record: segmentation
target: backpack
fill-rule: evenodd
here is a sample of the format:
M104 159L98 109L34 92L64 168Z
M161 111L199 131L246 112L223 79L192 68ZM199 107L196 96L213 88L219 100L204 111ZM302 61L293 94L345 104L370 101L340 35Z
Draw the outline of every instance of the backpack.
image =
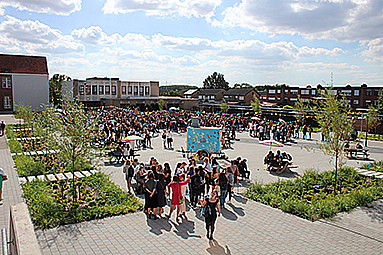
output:
M132 166L130 164L130 166L127 173L128 175L128 177L133 177L134 175L134 170Z
M211 209L209 204L207 204L202 208L200 216L202 217L206 217L205 218L210 216L211 214Z

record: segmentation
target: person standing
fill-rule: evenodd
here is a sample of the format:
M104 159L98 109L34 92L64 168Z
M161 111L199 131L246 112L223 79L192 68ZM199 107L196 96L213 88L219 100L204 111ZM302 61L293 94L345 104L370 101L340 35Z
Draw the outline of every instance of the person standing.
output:
M201 192L201 187L203 183L203 182L200 175L200 169L196 168L195 171L195 173L192 177L191 175L190 181L191 185L190 186L190 202L193 208L196 208L198 200L198 198Z
M229 199L227 203L230 204L231 202L232 194L234 186L234 177L233 172L231 167L227 167L226 171L226 175L228 180L228 187L227 191L229 195Z
M184 181L180 182L179 178L176 174L174 177L173 175L173 181L167 185L167 188L172 190L171 206L170 211L168 215L164 215L168 218L170 218L172 213L173 212L176 205L180 205L183 201L182 199L181 186L186 185L189 181L189 179L188 179ZM180 214L179 210L180 208L179 206L177 209L177 221Z
M227 196L228 187L228 179L224 172L221 172L219 175L218 179L218 183L217 183L220 190L219 198L220 200L220 207L223 208L224 206L225 201Z
M132 193L131 189L131 185L132 179L134 175L134 169L132 165L131 164L130 160L126 160L125 164L123 168L123 173L125 174L125 178L127 183L128 192Z
M218 211L218 217L220 217L221 210L220 205L219 199L218 198L218 194L216 190L213 190L211 195L209 198L205 198L205 200L201 199L201 203L202 207L205 207L205 225L207 232L206 237L211 240L213 239L213 235L215 228L215 224L217 217L217 209Z
M1 136L5 135L5 123L3 120L0 125L1 132Z
M158 202L159 211L158 212L159 217L162 217L162 214L163 208L166 204L166 185L165 178L163 173L159 173L158 176L159 179L157 183Z
M173 140L171 131L169 130L166 135L166 137L168 149L173 149L172 142L173 144Z
M6 180L7 180L7 176L6 176L4 171L1 167L0 170L0 201L4 200L3 199L2 191L3 185L3 181Z
M158 219L157 214L158 201L157 190L157 182L154 178L154 174L151 171L148 175L148 179L145 184L145 196L147 197L145 207L149 216L149 220L153 214L154 219ZM153 209L153 213L152 212Z

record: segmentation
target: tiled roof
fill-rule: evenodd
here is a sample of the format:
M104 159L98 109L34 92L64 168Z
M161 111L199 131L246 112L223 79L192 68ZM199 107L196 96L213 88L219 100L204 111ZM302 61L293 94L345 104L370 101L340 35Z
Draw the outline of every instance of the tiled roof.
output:
M199 94L204 95L216 95L221 92L225 90L221 89L201 89L199 92Z
M48 70L46 57L36 56L14 55L0 54L0 73L8 73L31 74L44 74L48 75Z
M226 94L224 95L246 95L251 92L255 90L254 89L248 88L244 89L230 89L224 93Z

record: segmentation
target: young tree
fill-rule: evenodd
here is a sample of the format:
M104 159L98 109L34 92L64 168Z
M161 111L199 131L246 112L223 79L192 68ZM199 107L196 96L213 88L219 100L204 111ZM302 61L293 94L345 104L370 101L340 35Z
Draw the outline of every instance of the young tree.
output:
M306 116L305 109L306 111L306 107L299 95L298 96L298 101L294 104L294 108L298 114L297 119L300 126L303 126Z
M350 106L346 101L344 95L338 96L330 92L331 88L325 90L323 96L325 99L320 110L317 114L317 118L324 140L322 143L317 142L319 149L323 151L325 155L329 155L335 162L334 190L337 190L337 179L338 165L343 164L345 159L344 148L348 140L353 129L352 120L347 114L350 110Z
M383 115L383 92L382 88L379 92L378 101L378 103L376 107L377 111L378 111L378 115Z
M221 104L220 107L222 113L227 113L229 109L230 108L228 104L227 104L225 99L223 99Z
M370 106L368 112L368 126L373 129L374 129L374 136L376 136L376 128L381 124L380 119L378 116L378 111L372 106Z
M66 97L63 101L61 109L59 109L52 105L50 106L46 106L40 114L36 115L37 133L43 138L45 143L51 148L57 149L58 153L57 157L62 159L64 162L68 162L72 169L73 176L75 171L75 166L81 162L88 161L92 161L94 158L92 151L91 143L98 134L97 124L98 120L98 117L92 116L87 112L79 101L75 99L71 101ZM73 197L74 202L77 198L75 184L75 177L72 181Z
M158 106L160 111L161 109L161 111L164 110L165 106L165 103L163 99L161 99L163 98L159 99Z
M261 108L259 99L258 99L255 94L254 97L251 103L251 107L253 108L254 112L261 112Z
M229 83L225 80L224 75L216 72L212 73L214 74L208 76L203 82L203 88L206 89L221 89L228 90L229 88Z

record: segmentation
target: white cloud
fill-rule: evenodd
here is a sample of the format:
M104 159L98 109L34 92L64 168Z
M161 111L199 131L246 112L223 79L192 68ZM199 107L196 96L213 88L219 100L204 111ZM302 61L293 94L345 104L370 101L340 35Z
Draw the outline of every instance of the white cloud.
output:
M81 6L82 0L2 0L0 3L0 13L1 11L1 7L5 7L10 6L18 9L19 10L26 10L32 12L46 13L51 14L64 15L68 15L73 12L81 10Z
M78 53L84 51L84 45L73 41L72 37L62 35L60 31L52 28L38 21L25 20L25 21L20 20L13 17L7 16L5 21L3 21L0 25L1 40L7 45L13 45L24 49L30 53L53 53L57 54Z
M365 40L383 37L383 1L379 0L308 0L304 1L288 0L243 0L240 4L227 8L224 13L224 19L220 21L215 19L212 24L216 26L229 27L240 26L264 33L299 34L311 39L333 39L341 41L348 41Z
M364 44L367 43L367 47L369 48L361 52L361 55L369 58L373 60L374 61L383 61L383 39L381 38L367 42L363 42Z
M159 0L107 0L102 10L106 13L112 13L116 14L121 13L127 13L137 11L144 11L148 15L164 16L171 15L175 15L189 17L193 16L198 17L206 17L208 18L214 15L214 12L217 6L221 4L222 0L169 0L165 1Z
M72 37L76 40L82 41L84 43L93 45L102 44L108 45L110 44L114 44L122 40L122 36L118 34L117 33L110 36L109 36L104 32L103 32L101 27L97 26L92 26L88 28L83 28L76 30L76 29L71 32Z

